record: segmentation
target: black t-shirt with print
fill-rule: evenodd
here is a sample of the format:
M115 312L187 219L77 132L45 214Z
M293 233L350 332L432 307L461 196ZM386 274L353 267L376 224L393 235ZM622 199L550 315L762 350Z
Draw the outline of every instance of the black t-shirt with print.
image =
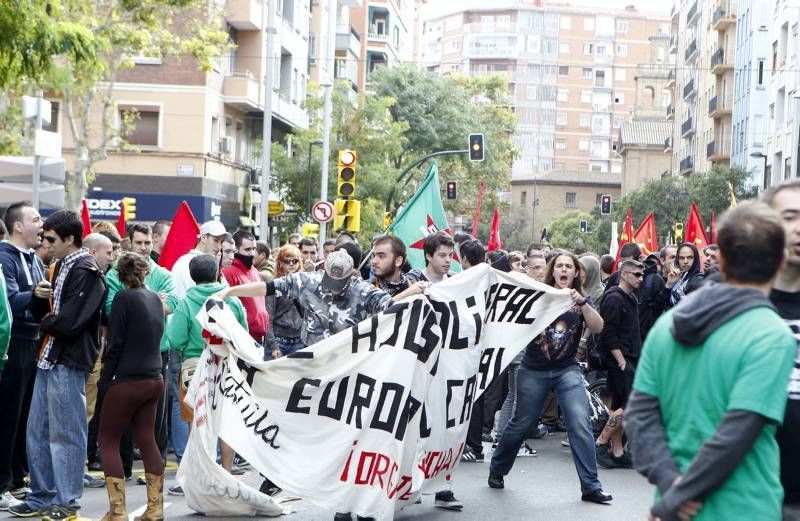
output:
M575 305L561 315L554 321L526 347L522 363L527 369L536 370L560 370L576 363L575 359L584 325L584 320L581 307ZM592 305L591 297L587 297L587 305Z
M780 447L781 463L781 480L784 487L785 495L784 501L788 504L800 505L800 349L799 347L788 389L788 400L783 425L778 429L777 438ZM777 309L781 317L785 320L792 330L800 345L800 292L791 293L773 289L770 295L770 299Z

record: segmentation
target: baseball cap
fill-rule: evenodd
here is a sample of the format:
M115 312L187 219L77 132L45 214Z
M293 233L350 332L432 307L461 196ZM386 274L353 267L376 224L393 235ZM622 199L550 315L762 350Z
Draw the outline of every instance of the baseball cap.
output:
M325 261L325 272L323 275L322 284L327 290L338 292L343 290L351 280L353 273L353 261L350 255L346 251L338 250L331 253Z
M219 221L211 220L204 223L200 228L199 235L211 235L217 237L225 235L227 233L224 225Z

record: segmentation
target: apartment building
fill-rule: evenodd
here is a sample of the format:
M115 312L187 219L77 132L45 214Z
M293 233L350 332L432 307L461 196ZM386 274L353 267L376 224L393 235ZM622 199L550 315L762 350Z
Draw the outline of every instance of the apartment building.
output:
M769 18L770 34L769 54L766 65L770 70L768 82L768 103L767 132L764 138L766 161L764 188L798 177L798 159L800 140L798 135L800 115L800 7L797 3L784 0L774 0L760 7L766 11Z
M670 52L674 54L674 80L671 84L674 102L672 112L674 127L671 143L673 174L688 174L707 171L715 164L728 165L730 161L730 146L732 139L732 117L736 31L736 0L718 2L710 0L676 0L672 12L672 24Z
M764 3L757 0L739 0L737 12L732 127L731 166L746 170L751 173L750 183L763 189L769 186L769 177L765 176L767 125L769 121L769 93L770 77L772 69L770 61L771 55L770 27L773 19L773 9L764 9Z
M113 94L117 107L115 121L118 126L128 112L135 111L138 116L127 139L138 151L111 148L108 159L95 164L96 178L90 188L89 205L93 219L116 218L121 197L136 198L136 220L147 221L171 218L180 201L187 200L198 220L220 219L229 227L253 224L251 202L259 202L250 192L250 187L257 184L261 160L255 149L255 142L261 139L264 113L266 58L265 54L266 2L262 0L226 0L224 26L236 47L219 59L211 72L199 71L195 60L139 56L133 58L135 66L119 73ZM301 108L307 79L309 10L308 0L280 0L275 3L277 32L274 49L274 82L272 92L272 123L273 141L281 141L290 129L308 127L308 114ZM65 159L69 168L73 155L73 143L64 116L57 113L51 128L62 133Z
M359 67L362 51L366 44L366 35L357 28L366 26L363 18L366 14L363 8L364 0L337 0L335 47L335 58L332 71L334 79L348 81L353 91L353 98L364 87L365 79L360 75L363 69ZM312 0L309 39L309 79L321 84L330 79L331 72L325 60L325 51L327 44L328 17L330 2L326 0Z
M622 161L622 195L635 191L648 182L669 173L671 168L671 155L665 151L665 146L669 146L672 130L672 122L668 121L666 109L671 103L671 93L666 87L672 67L664 62L671 36L664 34L657 34L650 37L651 43L649 61L638 66L635 78L636 89L634 110L630 120L625 122L619 132L618 148Z

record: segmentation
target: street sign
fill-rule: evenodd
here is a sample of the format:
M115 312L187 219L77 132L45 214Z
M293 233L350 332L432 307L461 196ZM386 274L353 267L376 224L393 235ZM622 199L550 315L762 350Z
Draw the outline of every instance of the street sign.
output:
M61 134L54 132L43 130L36 130L35 135L35 145L34 155L56 158L61 158L62 137Z
M283 203L279 201L269 201L268 210L268 215L271 217L277 216L283 214L285 211L285 207Z
M317 221L321 223L326 223L330 221L333 217L334 211L333 205L326 201L319 201L312 207L312 217Z

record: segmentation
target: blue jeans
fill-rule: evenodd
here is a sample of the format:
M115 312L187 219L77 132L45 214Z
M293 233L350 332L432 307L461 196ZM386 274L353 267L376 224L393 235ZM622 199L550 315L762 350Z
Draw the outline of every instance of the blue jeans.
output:
M88 430L85 391L88 372L57 365L49 371L37 369L32 401L27 426L27 449L30 466L31 492L27 498L27 505L40 510L53 504L78 509L83 490L84 465L86 458L86 446Z
M169 383L170 389L169 396L171 403L171 419L170 442L173 448L178 464L180 462L188 442L189 432L189 424L182 419L180 415L180 397L178 387L178 378L180 371L182 357L181 353L173 351L170 357L169 368Z
M515 410L517 393L516 386L517 375L520 367L519 363L515 364L513 363L509 366L508 373L508 392L500 410L495 430L500 436L513 415Z
M582 374L578 366L574 365L560 370L530 370L521 365L516 376L516 406L512 417L503 431L498 445L493 455L489 471L494 474L507 475L512 467L519 449L530 430L539 419L548 393L554 389L566 419L566 424L573 458L581 485L582 494L586 494L602 488L597 476L597 468L595 446L589 418L589 405Z
M300 341L294 342L287 342L282 339L277 338L275 343L280 351L282 356L287 356L296 352L297 351L306 347L304 343Z

